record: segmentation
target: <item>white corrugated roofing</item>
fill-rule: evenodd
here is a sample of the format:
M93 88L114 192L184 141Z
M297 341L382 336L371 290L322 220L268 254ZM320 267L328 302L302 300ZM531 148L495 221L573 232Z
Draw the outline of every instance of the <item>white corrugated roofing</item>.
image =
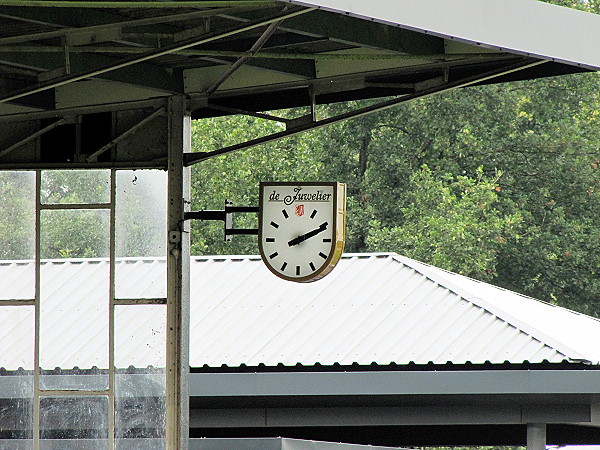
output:
M376 364L475 363L588 361L597 365L600 360L600 321L593 318L433 267L395 254L346 254L329 276L315 283L301 284L284 281L270 273L256 256L194 257L191 261L191 303L190 366L289 365ZM52 349L60 349L46 360L48 368L54 368L53 361L59 362L62 368L103 366L105 357L98 355L107 344L103 309L99 306L109 291L97 286L98 273L107 273L107 260L63 260L43 262L52 273L52 299L66 311L75 310L79 316L88 315L96 320L64 322L64 315L50 314L42 325ZM165 330L156 322L159 305L118 307L117 315L118 366L160 365L165 355L159 343ZM33 315L11 307L0 308L0 367L11 369L32 366L32 345ZM116 273L130 274L120 279L123 291L135 295L150 286L164 286L164 259L119 260ZM9 285L13 296L18 296L13 281L23 278L23 263L7 262L0 265L0 294ZM130 344L134 338L147 343L142 351ZM73 283L81 289L79 295L64 287Z

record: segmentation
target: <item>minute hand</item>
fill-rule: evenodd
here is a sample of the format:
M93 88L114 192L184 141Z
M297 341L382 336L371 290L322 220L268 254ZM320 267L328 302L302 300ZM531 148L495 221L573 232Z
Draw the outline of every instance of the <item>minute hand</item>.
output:
M290 247L296 245L297 245L306 240L326 230L328 223L326 222L319 226L319 228L317 228L304 234L297 237L289 241L288 244Z

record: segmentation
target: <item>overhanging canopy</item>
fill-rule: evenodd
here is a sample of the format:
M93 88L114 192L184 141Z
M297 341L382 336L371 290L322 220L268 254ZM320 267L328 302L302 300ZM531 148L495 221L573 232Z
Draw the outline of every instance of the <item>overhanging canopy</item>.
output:
M528 0L481 2L470 0L447 2L441 0L384 2L376 1L329 0L302 2L252 0L139 2L43 1L6 0L0 6L0 168L51 167L62 164L71 167L165 167L164 138L166 98L185 94L188 108L194 118L237 113L247 113L365 98L396 97L385 106L459 87L482 83L503 82L599 69L600 16ZM311 113L297 121L283 120L291 133L319 125Z
M600 35L597 17L583 12L537 1L509 0L492 0L483 2L478 0L431 0L420 2L402 0L391 4L385 0L362 1L358 0L327 0L301 1L289 0L293 3L322 7L327 10L347 13L352 16L380 22L437 36L450 41L457 41L486 48L517 53L566 63L597 70L600 66L600 50L588 47L589 42L598 42Z

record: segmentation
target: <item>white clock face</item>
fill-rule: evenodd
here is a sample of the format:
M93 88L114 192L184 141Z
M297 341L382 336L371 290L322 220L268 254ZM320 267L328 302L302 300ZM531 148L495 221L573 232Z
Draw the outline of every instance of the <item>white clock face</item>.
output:
M315 281L329 272L340 257L343 247L344 197L340 195L340 190L345 193L344 186L337 183L316 184L312 183L261 183L259 225L259 245L263 259L268 268L277 275L285 279L295 281Z

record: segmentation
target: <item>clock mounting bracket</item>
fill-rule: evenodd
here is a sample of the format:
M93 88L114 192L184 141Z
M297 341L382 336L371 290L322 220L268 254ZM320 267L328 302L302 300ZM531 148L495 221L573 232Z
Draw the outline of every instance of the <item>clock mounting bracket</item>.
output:
M257 214L259 211L259 207L255 206L234 206L232 200L227 199L223 210L209 210L191 211L185 213L184 220L219 220L224 222L224 240L227 242L231 241L234 235L258 235L258 228L233 228L233 213L253 213Z

